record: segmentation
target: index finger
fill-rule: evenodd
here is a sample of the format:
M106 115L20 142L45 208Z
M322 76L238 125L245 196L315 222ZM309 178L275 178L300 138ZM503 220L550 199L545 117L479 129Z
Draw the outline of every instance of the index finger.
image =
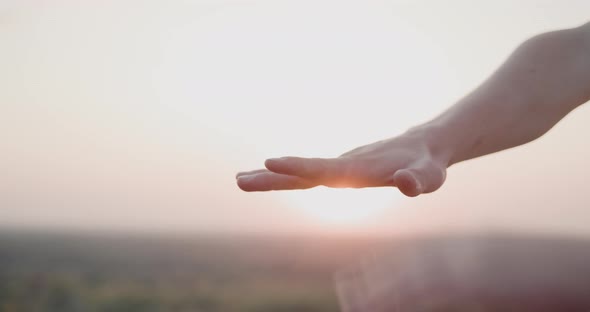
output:
M266 160L265 165L270 171L277 173L301 177L305 179L324 182L332 180L339 179L348 175L348 170L351 160L346 158L313 158L291 157L283 157L281 158L270 159Z
M319 185L317 184L299 177L279 174L268 171L247 175L242 175L237 178L237 184L243 191L252 192L265 191L284 190L308 189Z

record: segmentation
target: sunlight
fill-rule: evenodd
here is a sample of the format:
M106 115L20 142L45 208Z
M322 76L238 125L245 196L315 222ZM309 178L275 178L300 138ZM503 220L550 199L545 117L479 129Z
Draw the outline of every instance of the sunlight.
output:
M330 224L352 225L365 223L374 221L383 213L389 209L394 209L397 203L399 203L403 196L394 188L351 189L334 189L323 187L313 189L299 192L293 192L285 193L283 198L288 201L289 205L301 210L307 215L323 223Z

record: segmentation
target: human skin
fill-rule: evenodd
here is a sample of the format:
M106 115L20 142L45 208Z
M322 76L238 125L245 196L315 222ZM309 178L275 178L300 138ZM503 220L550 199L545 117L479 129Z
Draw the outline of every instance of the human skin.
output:
M575 108L590 100L590 22L579 27L540 34L522 43L496 72L477 88L443 113L429 122L412 128L398 136L356 148L335 158L316 158L284 157L266 160L264 169L237 173L237 184L244 191L260 191L306 189L318 186L359 188L368 187L396 187L404 194L412 197L436 191L445 181L447 168L457 163L517 146L530 142L541 136Z

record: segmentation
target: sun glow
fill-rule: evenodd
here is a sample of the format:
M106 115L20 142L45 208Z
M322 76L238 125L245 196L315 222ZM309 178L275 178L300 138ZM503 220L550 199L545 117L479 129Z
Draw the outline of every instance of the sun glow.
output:
M325 224L352 225L358 225L373 222L389 209L395 209L396 204L399 203L403 196L396 189L392 188L352 189L333 189L322 187L303 191L285 193L284 198L289 204L301 210L307 215Z

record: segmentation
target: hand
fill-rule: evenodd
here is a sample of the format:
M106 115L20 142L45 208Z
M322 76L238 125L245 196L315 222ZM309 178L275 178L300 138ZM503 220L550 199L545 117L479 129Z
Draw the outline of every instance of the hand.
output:
M404 194L411 197L432 192L440 188L445 179L449 158L432 148L422 131L410 131L400 136L360 147L346 153L336 158L312 158L286 157L275 159L268 159L265 163L266 169L238 173L237 178L237 184L244 191L260 191L306 189L321 185L341 188L346 187L350 188L381 187L387 186L396 187Z

